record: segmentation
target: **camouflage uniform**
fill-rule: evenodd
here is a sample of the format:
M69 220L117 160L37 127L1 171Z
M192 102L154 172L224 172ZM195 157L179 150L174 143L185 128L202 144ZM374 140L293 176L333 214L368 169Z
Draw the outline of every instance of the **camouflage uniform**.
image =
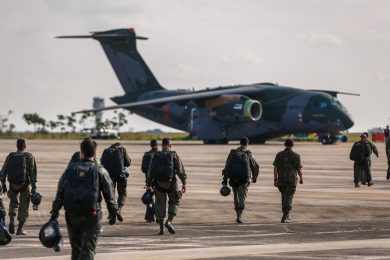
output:
M256 183L259 172L259 166L253 156L250 150L245 149L240 146L237 150L242 151L246 153L249 161L248 174L249 177L246 183L238 183L234 180L229 177L228 167L231 161L232 153L234 153L236 150L232 150L229 155L226 161L224 170L223 171L223 179L222 184L225 185L229 184L232 187L234 200L234 206L237 216L237 221L241 222L240 218L241 218L242 213L245 208L245 201L247 196L248 188L250 184L250 180Z
M387 138L386 141L386 154L388 163L387 178L388 179L390 179L390 138Z
M31 153L25 152L15 152L18 153L23 153L26 159L27 184L26 182L22 187L17 187L13 184L11 182L9 186L8 197L10 198L9 211L10 223L13 223L15 216L17 215L19 226L23 226L27 219L29 215L30 195L30 185L32 193L36 191L37 173L37 169L36 162L34 157ZM5 183L5 179L13 174L10 171L9 173L8 164L9 159L16 153L10 153L7 158L3 166L1 179L2 183ZM15 213L18 208L18 214Z
M179 157L176 152L167 150L166 152L164 150L157 153L171 153L173 157L174 175L172 182L162 182L158 181L153 171L150 171L146 179L146 183L148 187L153 187L155 194L155 205L157 220L161 226L166 216L167 208L167 199L168 201L168 222L171 222L177 214L177 207L179 204L181 198L181 194L178 189L177 179L176 176L180 179L183 185L186 185L187 176L185 172L184 167Z
M127 195L127 177L126 175L126 179L118 178L122 173L113 172L109 172L109 174L111 178L113 183L114 193L115 195L115 190L117 190L118 196L117 200L118 208L120 209L124 206ZM121 145L117 147L121 150L123 161L123 166L126 168L130 167L131 163L131 159L130 159L126 150L124 146Z
M158 150L159 149L151 149L151 150L145 153L142 159L141 171L144 173L145 177L145 182L150 174L151 164L154 156ZM146 205L145 218L146 221L149 222L154 222L154 216L149 216L152 214L154 214L155 209L155 205L154 200L152 204L153 205ZM153 213L149 214L149 212L150 211Z
M297 182L297 175L301 172L302 166L299 154L295 153L291 148L287 148L277 154L273 163L275 170L276 176L275 180L275 184L278 188L281 194L281 200L283 216L284 218L288 218L289 214L292 209L293 199L296 190Z
M372 185L371 162L371 157L373 152L378 157L378 151L375 145L369 141L359 141L355 142L351 150L350 159L354 161L354 183L358 188L359 183ZM360 154L353 154L358 153Z
M5 188L6 190L6 187L0 184L0 223L4 224L5 225L6 210L5 209L2 198L2 194L6 193L6 191L2 189L4 189ZM0 175L1 177L1 173L0 171Z
M101 225L100 223L102 214L101 209L102 194L103 196L110 214L116 214L117 208L114 198L114 194L112 188L112 182L108 174L103 167L97 165L95 161L89 160L83 160L74 164L88 165L93 164L97 169L99 176L99 196L96 214L84 215L86 214L81 215L73 212L65 212L65 216L72 252L72 260L93 260L94 258L98 235L101 229ZM64 203L64 195L67 191L65 189L67 180L64 174L59 181L56 195L52 205L51 215L52 213L52 219L57 219L59 216L59 212Z

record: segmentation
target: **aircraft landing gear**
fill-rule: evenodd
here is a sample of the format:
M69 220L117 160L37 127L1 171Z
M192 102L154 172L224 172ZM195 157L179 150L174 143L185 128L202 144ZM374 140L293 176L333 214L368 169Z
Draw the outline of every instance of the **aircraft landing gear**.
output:
M337 141L337 137L333 135L321 135L320 137L319 135L319 140L321 144L326 145L335 144Z
M210 144L208 145L214 144L212 145L219 144L227 144L230 142L226 139L210 139L206 140L203 140L204 145L205 144Z
M265 144L266 140L261 138L251 138L249 139L250 143L251 144Z

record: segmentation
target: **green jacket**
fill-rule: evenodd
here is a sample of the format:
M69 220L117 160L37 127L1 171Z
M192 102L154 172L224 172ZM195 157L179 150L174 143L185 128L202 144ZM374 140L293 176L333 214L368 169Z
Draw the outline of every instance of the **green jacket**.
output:
M273 164L277 171L277 175L278 185L287 185L296 186L297 182L297 177L298 173L302 168L301 160L300 155L296 153L290 149L286 148L286 149L278 153L275 158Z
M183 185L186 185L186 181L187 177L183 164L180 158L176 152L174 151L160 151L157 153L163 153L168 152L172 154L173 158L173 160L174 174L179 178ZM151 168L149 174L147 174L146 179L146 185L149 186L153 186L155 185L157 180L157 176L154 174L152 169ZM153 166L153 159L151 163ZM176 181L176 178L173 180Z
M246 149L245 150L241 147L239 147L236 149L231 150L228 156L226 161L225 166L222 172L223 178L222 184L225 185L228 183L229 179L229 174L227 169L228 169L232 157L234 152L238 151L242 151L246 153L247 155L249 165L248 170L249 171L247 176L251 178L253 182L256 182L259 174L259 166L252 154L250 150ZM229 184L233 184L231 179Z
M113 186L112 181L107 171L101 166L94 161L90 160L84 160L76 163L83 164L88 164L93 163L97 169L99 176L99 202L98 209L101 209L100 203L103 197L106 203L108 211L111 213L116 213L117 205L114 198ZM64 201L64 195L67 191L66 190L66 185L67 179L66 179L65 172L61 177L58 183L57 190L54 201L53 201L51 213L54 218L58 218L59 212L63 205Z
M34 157L31 153L26 152L22 152L16 151L18 152L13 152L8 155L5 161L1 170L0 179L1 183L5 183L7 176L11 174L9 171L8 166L8 162L12 156L16 153L22 153L25 155L26 159L26 166L28 182L27 184L31 185L32 190L36 190L37 176L37 168L36 161Z

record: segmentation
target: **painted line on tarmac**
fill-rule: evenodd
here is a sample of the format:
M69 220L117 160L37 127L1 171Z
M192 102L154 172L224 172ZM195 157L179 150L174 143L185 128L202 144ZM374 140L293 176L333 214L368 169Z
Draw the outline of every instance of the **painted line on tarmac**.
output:
M95 260L106 260L109 258L117 260L126 260L130 259L135 260L160 260L165 257L171 260L187 260L204 259L230 257L253 256L262 256L272 254L299 252L312 252L330 250L359 249L378 249L376 248L386 249L390 248L390 239L370 239L366 240L352 240L304 243L295 244L287 243L260 245L238 246L226 246L199 248L185 249L154 250L150 251L145 250L128 252L112 253L101 253L96 255ZM48 256L50 257L24 258L18 258L18 260L62 260L69 259L69 256ZM3 259L5 260L9 260L13 258Z

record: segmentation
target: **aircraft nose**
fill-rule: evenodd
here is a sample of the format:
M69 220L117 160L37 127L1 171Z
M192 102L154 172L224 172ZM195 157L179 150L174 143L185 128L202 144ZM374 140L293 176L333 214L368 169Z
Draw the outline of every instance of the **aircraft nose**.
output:
M354 122L349 114L343 111L342 113L341 120L342 124L344 128L344 130L348 130L349 129L354 125Z

